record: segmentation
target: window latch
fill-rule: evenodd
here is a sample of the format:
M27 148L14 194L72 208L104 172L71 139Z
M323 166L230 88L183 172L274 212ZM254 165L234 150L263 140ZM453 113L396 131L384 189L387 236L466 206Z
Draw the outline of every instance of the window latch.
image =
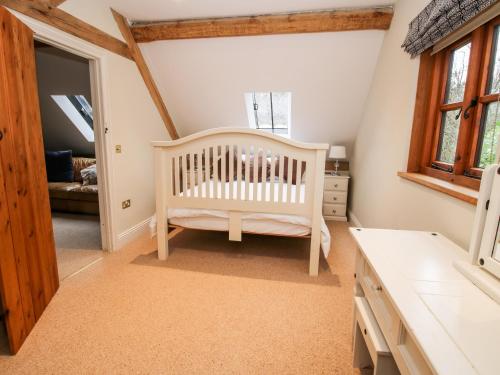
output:
M436 163L432 163L431 166L432 167L438 170L444 171L447 172L453 172L453 168L452 166L446 167L444 167Z
M477 106L478 102L478 98L476 95L476 97L472 99L469 105L465 110L463 115L464 119L468 119L470 116L469 110Z
M468 107L465 109L464 114L464 119L468 119L470 117L469 110L474 107L477 106L478 102L478 98L476 95L476 97L472 99ZM458 120L462 114L463 108L462 106L459 110L459 113L455 116L455 120Z

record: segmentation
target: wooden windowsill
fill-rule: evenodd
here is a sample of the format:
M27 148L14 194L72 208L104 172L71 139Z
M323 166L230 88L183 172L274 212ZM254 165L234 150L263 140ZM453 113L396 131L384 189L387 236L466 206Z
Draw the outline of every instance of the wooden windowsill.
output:
M425 175L420 173L402 172L398 172L398 176L405 179L419 184L429 188L435 190L453 197L473 205L477 205L478 195L479 197L479 192L471 189L448 182L437 178Z

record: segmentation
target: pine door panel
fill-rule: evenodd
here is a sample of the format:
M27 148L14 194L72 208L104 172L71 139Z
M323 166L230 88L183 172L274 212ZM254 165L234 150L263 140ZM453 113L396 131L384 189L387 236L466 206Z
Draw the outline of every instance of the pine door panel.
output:
M58 288L59 284L48 193L36 76L33 37L32 31L3 8L0 8L0 22L3 30L0 36L0 92L5 110L0 118L0 125L4 136L0 143L0 166L3 170L3 183L9 217L14 256L17 270L19 297L23 312L25 338L31 330ZM17 331L19 325L17 321L11 328L7 322L7 334L22 338L22 334ZM12 352L17 352L23 340L10 341ZM4 305L9 311L9 317L12 306ZM3 285L2 294L9 286ZM11 272L2 268L1 272Z

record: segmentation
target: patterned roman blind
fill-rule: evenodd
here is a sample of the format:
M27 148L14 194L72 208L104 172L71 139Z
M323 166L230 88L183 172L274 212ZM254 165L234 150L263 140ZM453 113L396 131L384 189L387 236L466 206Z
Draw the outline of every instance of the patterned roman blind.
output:
M432 0L416 18L410 22L408 33L402 47L413 57L417 56L428 48L432 46L441 39L457 29L466 22L500 0Z

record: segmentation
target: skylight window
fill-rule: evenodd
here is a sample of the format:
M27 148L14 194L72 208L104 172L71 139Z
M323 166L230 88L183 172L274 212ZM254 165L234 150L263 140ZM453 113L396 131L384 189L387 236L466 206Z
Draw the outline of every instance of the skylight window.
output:
M250 127L286 137L290 138L291 102L291 92L252 92L245 94L245 98L249 123Z
M89 142L94 142L93 119L93 114L91 106L83 95L51 95L51 97L85 138Z

